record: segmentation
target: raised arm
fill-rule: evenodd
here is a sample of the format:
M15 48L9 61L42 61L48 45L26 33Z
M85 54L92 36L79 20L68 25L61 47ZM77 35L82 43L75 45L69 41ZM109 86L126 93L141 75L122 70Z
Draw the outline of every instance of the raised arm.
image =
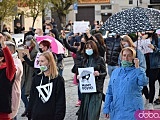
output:
M74 53L78 52L77 51L77 48L75 48L69 45L66 39L66 37L65 33L61 33L63 34L61 35L63 39L63 42L66 48L70 51Z
M12 57L11 54L10 49L9 51L8 46L7 48L4 42L4 38L2 34L0 34L0 41L4 55L5 60L6 64L6 75L7 77L10 81L13 80L14 76L16 72L16 68Z

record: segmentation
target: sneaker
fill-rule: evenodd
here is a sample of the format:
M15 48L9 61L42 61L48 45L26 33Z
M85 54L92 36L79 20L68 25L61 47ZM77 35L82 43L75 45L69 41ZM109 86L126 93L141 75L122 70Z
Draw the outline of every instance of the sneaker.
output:
M147 109L150 110L154 110L153 104L151 103L150 102L147 106Z
M158 97L154 102L155 105L159 105L160 103L160 99Z
M75 107L79 107L81 105L81 101L79 99L78 101L75 106Z

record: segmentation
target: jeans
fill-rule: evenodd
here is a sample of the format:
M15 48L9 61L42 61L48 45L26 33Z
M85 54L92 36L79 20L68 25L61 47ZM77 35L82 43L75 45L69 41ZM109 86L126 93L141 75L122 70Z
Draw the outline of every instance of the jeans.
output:
M59 69L58 71L60 76L63 76L63 69Z
M108 73L111 78L112 71L115 69L119 67L120 66L114 66L108 65Z
M25 86L23 86L21 93L21 98L24 104L26 110L27 106L28 108L28 101L29 103L27 96L26 94L25 96Z

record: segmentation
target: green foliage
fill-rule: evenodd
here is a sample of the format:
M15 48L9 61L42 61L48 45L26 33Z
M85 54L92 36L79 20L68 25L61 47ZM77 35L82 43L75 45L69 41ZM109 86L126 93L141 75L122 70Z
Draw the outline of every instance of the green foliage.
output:
M25 3L27 3L27 6L25 7L29 7L29 12L28 9L26 12L25 10L25 15L28 17L33 17L34 18L41 14L44 9L47 8L49 0L21 0Z
M4 20L9 17L11 16L15 16L17 11L16 12L17 0L2 0L2 2L0 2L0 20Z
M70 7L76 0L50 0L50 3L54 4L53 5L52 9L50 9L54 12L57 12L59 19L61 23L61 26L64 27L66 23L66 15L73 9L69 9Z
M35 21L38 16L42 15L42 13L45 9L49 7L49 3L48 5L49 0L21 0L22 2L27 3L27 6L25 7L29 7L29 10L24 11L25 15L28 17L32 17L33 18L33 22L32 27L34 27L34 25Z
M77 0L50 0L50 1L53 5L52 10L57 12L59 14L66 15L72 10L68 8Z

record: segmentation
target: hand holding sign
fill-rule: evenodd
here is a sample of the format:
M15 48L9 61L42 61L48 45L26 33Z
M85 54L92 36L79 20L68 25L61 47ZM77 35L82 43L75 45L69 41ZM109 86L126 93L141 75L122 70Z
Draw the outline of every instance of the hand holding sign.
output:
M97 91L96 88L95 78L94 74L97 75L99 75L99 72L97 71L94 72L94 68L93 67L89 67L87 68L78 68L79 75L80 89L81 93L92 93Z
M94 76L99 76L99 71L94 71Z

